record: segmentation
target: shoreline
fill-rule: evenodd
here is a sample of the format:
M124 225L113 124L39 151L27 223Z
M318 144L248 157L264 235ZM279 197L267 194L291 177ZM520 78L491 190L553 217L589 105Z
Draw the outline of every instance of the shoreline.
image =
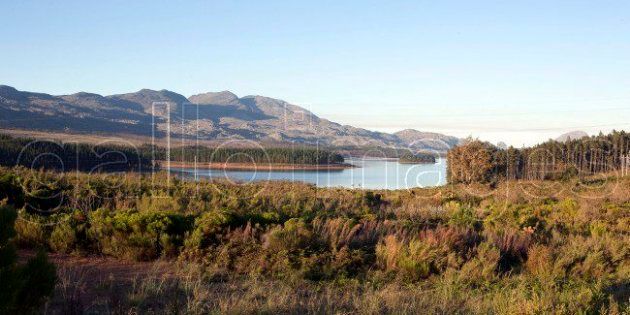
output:
M335 170L343 170L358 167L349 163L337 164L319 164L315 165L305 164L292 164L270 163L252 164L254 163L234 163L213 162L209 163L197 163L197 169L231 170L263 171L304 171ZM170 168L194 168L195 166L193 162L170 161ZM157 161L161 167L166 168L166 161Z

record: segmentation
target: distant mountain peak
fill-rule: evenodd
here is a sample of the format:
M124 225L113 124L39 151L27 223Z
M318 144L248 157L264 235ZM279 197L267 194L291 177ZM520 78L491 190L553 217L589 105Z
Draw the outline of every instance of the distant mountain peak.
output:
M0 85L0 98L4 97L5 98L17 98L24 97L23 93L22 93L16 89L10 86L4 85Z
M586 132L582 131L572 131L563 134L556 138L555 140L559 142L566 142L570 140L577 140L582 138L589 137L589 136Z
M84 92L78 92L73 94L67 95L65 96L83 97L101 98L103 97L102 95L94 93Z
M203 104L222 105L232 105L238 103L239 99L238 96L231 92L226 90L227 91L214 92L210 92L193 95L188 98L189 101L194 104L198 104L203 105Z
M0 85L0 91L5 92L18 92L18 90L13 87L6 85Z
M232 97L238 98L237 95L232 92L228 90L223 90L225 91L213 92L218 95L222 95Z
M414 129L408 128L406 129L404 129L397 132L395 133L404 133L415 132L419 132L419 131Z
M138 103L146 107L150 107L153 102L171 102L179 104L187 102L187 100L184 96L174 92L164 89L160 90L144 89L139 90L139 91L131 93L112 95L108 96L108 98L125 100L133 102Z
M413 129L405 129L392 134L401 140L404 144L410 147L418 147L427 148L431 150L442 151L447 150L447 149L460 143L461 139L433 132L426 132Z
M441 135L441 134L433 132L420 131L415 129L408 128L394 133L396 135L412 135L419 136L417 135L424 136L430 136Z

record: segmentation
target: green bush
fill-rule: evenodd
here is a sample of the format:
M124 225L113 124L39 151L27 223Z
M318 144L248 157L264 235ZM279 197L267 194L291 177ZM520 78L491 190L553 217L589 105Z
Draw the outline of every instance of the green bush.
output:
M49 262L45 254L40 251L35 257L30 259L24 264L17 264L17 258L12 239L16 234L13 225L17 217L16 211L11 207L4 205L0 205L0 314L21 314L35 312L40 308L47 297L52 293L56 280L56 270L54 265Z
M24 193L20 185L18 177L15 174L9 173L0 176L0 201L6 199L8 204L13 206L17 208L21 208L24 204Z
M139 212L131 210L112 213L111 211L101 209L89 214L90 224L88 234L91 239L98 247L102 253L120 257L130 258L136 260L149 260L164 256L173 257L179 253L179 249L183 245L185 234L189 230L192 221L191 217L173 213L149 212Z
M76 232L73 227L69 224L63 224L56 226L51 235L49 242L51 249L56 252L60 252L67 253L73 250L77 242Z
M17 233L15 242L24 247L46 247L49 237L51 228L46 217L31 214L21 209L20 213L20 217L15 223L14 228Z
M193 250L200 250L205 248L220 241L224 228L227 227L234 222L235 218L232 214L226 211L209 211L196 218L194 225L194 229L185 242L186 248Z
M319 277L322 271L321 269L325 262L331 260L326 256L331 253L323 253L324 244L320 238L314 234L310 226L302 219L293 218L285 222L283 226L275 226L263 236L263 246L264 250L262 254L261 262L264 267L263 272L278 276L293 276L309 278L315 278Z
M65 177L56 177L49 173L40 172L30 174L25 178L20 183L24 191L24 195L25 209L30 213L41 215L50 215L55 213L68 204L68 194L73 192L71 185Z
M49 246L53 251L67 253L74 251L80 251L84 252L92 249L92 245L87 238L87 231L89 227L86 216L81 211L75 211L74 213L65 215L59 219L59 223L54 226L48 241Z

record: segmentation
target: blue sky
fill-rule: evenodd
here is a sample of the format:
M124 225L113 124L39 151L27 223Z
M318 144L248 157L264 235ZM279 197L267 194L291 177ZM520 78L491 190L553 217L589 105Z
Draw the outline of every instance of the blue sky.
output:
M442 132L458 136L472 135L492 142L503 141L518 146L542 141L566 131L580 129L592 133L614 129L630 129L630 1L314 1L309 3L292 1L105 1L101 3L90 1L2 1L0 5L0 82L24 90L63 94L85 91L107 94L135 91L143 88L168 89L187 95L209 91L230 90L239 95L256 94L280 98L307 108L322 117L345 124L391 132L406 128Z

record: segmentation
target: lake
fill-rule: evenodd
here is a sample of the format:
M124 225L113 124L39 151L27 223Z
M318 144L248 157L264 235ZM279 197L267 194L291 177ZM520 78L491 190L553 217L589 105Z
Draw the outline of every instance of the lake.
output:
M319 187L338 187L368 189L405 189L417 187L428 187L444 185L446 181L446 159L441 158L434 164L406 164L400 163L396 160L378 159L346 159L346 162L358 167L339 170L297 171L267 171L217 170L199 169L195 178L195 170L191 168L172 168L173 173L185 178L192 179L196 178L200 179L217 178L225 179L235 182L245 182L273 180L284 180L311 183Z

